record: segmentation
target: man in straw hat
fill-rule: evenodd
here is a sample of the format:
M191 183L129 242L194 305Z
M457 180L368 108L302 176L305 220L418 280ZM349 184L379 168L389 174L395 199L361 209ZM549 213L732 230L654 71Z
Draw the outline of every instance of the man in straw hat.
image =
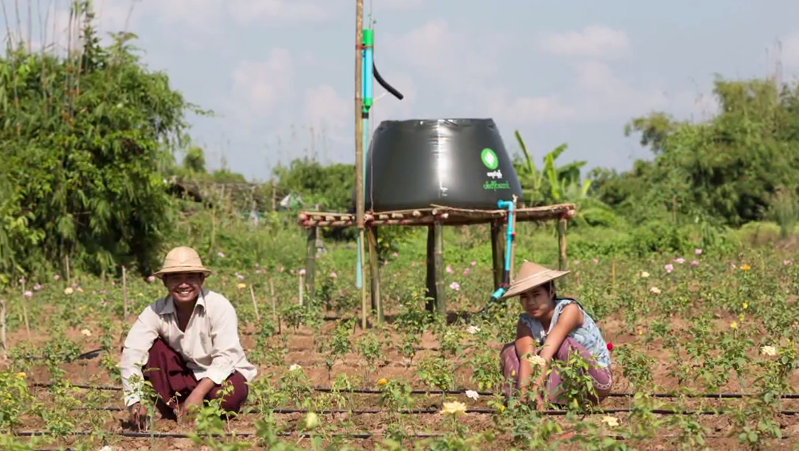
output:
M518 387L522 400L530 400L531 396L535 398L539 411L544 405L542 391L547 393L547 403L563 404L560 373L556 367L546 377L553 358L565 365L573 353L578 353L586 361L596 394L588 400L596 404L607 396L612 384L609 350L595 322L574 299L557 297L554 282L570 272L550 269L534 263L525 261L502 299L519 296L524 312L519 316L515 341L504 346L500 355L500 363L506 382L505 391L506 397L510 397L514 386Z
M149 381L158 396L157 408L165 418L181 419L193 408L200 407L205 399L217 399L224 395L221 408L229 412L238 412L248 395L247 382L256 376L257 370L246 358L239 340L235 308L223 295L203 288L203 282L211 271L204 267L197 252L189 247L176 247L166 255L162 268L154 275L162 279L168 294L146 307L130 330L125 340L120 364L125 404L129 409L132 421L141 428L147 413L129 379L133 376Z

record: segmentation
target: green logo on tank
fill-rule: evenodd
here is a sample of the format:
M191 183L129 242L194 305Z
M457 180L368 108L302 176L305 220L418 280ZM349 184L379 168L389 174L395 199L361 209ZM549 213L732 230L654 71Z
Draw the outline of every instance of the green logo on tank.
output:
M496 155L492 149L488 148L484 148L481 153L481 159L483 163L488 169L493 170L498 167L498 159Z

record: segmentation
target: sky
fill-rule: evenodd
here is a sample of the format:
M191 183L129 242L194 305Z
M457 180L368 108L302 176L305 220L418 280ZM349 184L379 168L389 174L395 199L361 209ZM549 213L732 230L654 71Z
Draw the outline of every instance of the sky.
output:
M492 3L462 0L364 0L365 18L375 29L375 63L382 76L406 97L400 102L376 84L370 130L383 120L458 118L492 118L497 123L509 154L520 152L513 134L518 129L536 162L559 144L568 144L560 162L587 161L587 167L630 168L636 159L651 158L651 153L640 145L636 136L624 137L624 125L633 118L661 110L681 119L704 121L718 110L711 91L715 76L732 79L770 76L780 66L783 81L794 81L799 67L799 2L792 0L721 0L646 2L628 0L549 2L537 0L498 0ZM188 101L215 112L214 118L189 116L191 138L205 150L209 168L226 167L254 181L268 180L274 165L310 155L324 163L354 163L354 134L355 0L93 0L100 32L127 30L139 36L136 43L149 70L167 72L173 88L182 92ZM3 0L4 31L28 33L28 7L33 13L31 41L67 45L69 0ZM21 25L17 25L14 3L20 4Z

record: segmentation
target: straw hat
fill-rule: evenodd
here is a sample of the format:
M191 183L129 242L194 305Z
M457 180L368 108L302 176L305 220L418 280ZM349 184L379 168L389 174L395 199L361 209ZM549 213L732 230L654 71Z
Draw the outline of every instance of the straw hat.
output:
M508 289L503 295L501 299L504 299L518 295L523 292L550 281L562 277L570 272L550 269L532 262L525 261L521 266L515 278Z
M206 277L212 272L204 267L197 252L192 247L181 246L173 249L167 254L163 262L162 268L153 275L162 279L163 274L174 273L201 273Z

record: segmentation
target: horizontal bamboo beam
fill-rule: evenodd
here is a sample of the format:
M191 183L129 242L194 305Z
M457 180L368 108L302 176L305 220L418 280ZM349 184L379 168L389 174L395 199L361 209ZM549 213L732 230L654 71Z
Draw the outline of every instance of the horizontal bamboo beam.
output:
M496 219L504 219L507 215L507 210L484 210L457 208L435 205L431 208L423 209L365 213L365 225L370 226L397 225L408 226L420 226L438 223L452 226L488 223ZM534 221L540 221L565 218L570 219L575 215L576 211L573 204L560 204L556 205L524 208L514 210L517 222ZM344 213L303 211L298 214L299 224L304 227L331 227L336 228L349 227L355 224L355 215L351 213Z

